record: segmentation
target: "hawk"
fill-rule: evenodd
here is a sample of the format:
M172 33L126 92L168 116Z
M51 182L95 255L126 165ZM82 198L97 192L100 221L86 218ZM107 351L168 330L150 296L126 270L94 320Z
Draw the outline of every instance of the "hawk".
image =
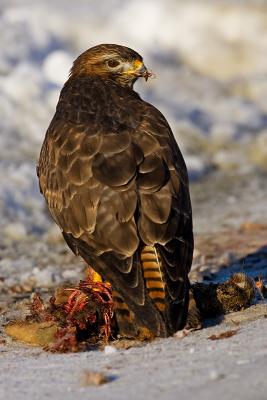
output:
M75 254L80 256L104 279L112 284L116 318L121 334L130 337L167 336L184 327L188 308L189 286L188 274L191 266L193 249L192 216L186 165L166 119L154 106L142 100L132 86L139 77L148 78L151 74L144 65L142 57L130 48L113 44L101 44L84 52L75 60L68 79L61 92L55 114L48 128L41 150L37 170L41 192L45 198L51 215L60 228L66 242Z

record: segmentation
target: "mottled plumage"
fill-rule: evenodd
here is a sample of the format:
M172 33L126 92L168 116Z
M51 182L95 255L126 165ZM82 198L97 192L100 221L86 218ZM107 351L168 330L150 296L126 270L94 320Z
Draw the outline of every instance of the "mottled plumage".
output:
M40 187L52 216L61 229L66 242L75 254L79 255L113 286L117 320L121 333L130 336L145 335L166 336L184 326L188 302L188 273L191 267L193 247L192 220L187 171L184 161L167 121L157 109L141 99L133 89L133 84L140 75L147 79L149 75L142 61L142 57L132 50L125 47L114 45L100 45L86 51L74 63L70 77L62 89L55 115L50 124L41 151L38 169Z

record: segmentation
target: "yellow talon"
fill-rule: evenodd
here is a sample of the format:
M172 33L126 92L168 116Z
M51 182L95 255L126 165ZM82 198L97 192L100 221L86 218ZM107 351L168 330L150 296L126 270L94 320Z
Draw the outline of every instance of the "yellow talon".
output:
M102 282L102 279L100 275L95 271L93 271L93 275L92 279L94 283L101 282Z
M99 283L103 282L102 278L101 278L100 274L99 274L91 267L89 265L86 271L86 275L89 279L95 283Z

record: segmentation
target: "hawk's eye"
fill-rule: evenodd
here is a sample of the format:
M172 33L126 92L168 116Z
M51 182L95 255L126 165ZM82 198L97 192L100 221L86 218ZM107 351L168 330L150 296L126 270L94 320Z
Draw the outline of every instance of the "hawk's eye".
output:
M120 62L118 60L114 59L111 59L107 61L107 63L108 67L113 68L117 67L118 65L119 67Z

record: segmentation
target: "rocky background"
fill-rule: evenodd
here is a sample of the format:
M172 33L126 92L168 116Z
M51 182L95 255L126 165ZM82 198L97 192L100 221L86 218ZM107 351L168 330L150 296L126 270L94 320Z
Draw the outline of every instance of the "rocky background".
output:
M136 89L144 99L158 107L168 119L187 163L191 182L196 247L191 280L224 280L234 271L242 270L253 276L261 275L267 278L267 183L267 1L209 0L190 1L166 0L112 0L108 1L78 0L72 2L68 0L0 0L0 221L0 308L2 322L22 312L20 306L9 306L27 298L35 287L43 292L66 282L73 283L83 276L84 264L73 256L62 241L59 230L50 219L39 191L35 167L45 132L54 113L60 90L67 77L73 60L84 50L102 42L117 43L131 47L143 55L147 66L156 74L156 79L138 82ZM198 348L195 356L194 339L205 347L205 332L185 343L177 353L186 366L173 369L183 377L167 389L169 372L166 376L157 374L162 399L177 398L177 391L193 371L196 375L191 384L179 392L191 399L203 376L200 361L195 370L190 363L193 358L201 360L206 369L207 386L202 392L204 400L214 395L214 383L225 379L224 368L213 368L212 345L208 356ZM254 398L264 399L264 367L266 372L266 358L260 358L259 343L252 350L246 349L245 359L240 356L236 385L228 394L237 398L243 371L261 385ZM134 377L132 382L129 377L114 386L113 399L126 398L118 393L138 380L137 371L131 369L135 362L143 362L139 350L130 356L129 372ZM4 357L8 365L14 365L18 356L22 363L27 359L29 371L35 371L33 360L37 354L14 349ZM244 333L238 349L232 342L232 354L242 353L243 345L252 339L253 334L261 336L261 346L265 344L259 320ZM28 378L19 383L20 397L13 382L13 391L9 396L5 385L4 398L27 398L25 386ZM163 355L167 348L161 341L145 351L149 361L160 351ZM262 370L251 370L249 361L254 350ZM169 349L163 363L168 366L175 362ZM40 397L47 395L49 372L44 377L44 388ZM64 385L70 385L70 397L74 395L73 382L62 378ZM37 376L38 385L32 388L32 397L41 384L41 375ZM251 391L244 387L242 398L251 398ZM223 383L217 387L217 395L223 395ZM184 350L191 354L188 361L181 355ZM261 308L260 314L255 313L252 320L265 315ZM98 354L91 361L102 365ZM57 398L64 395L57 383ZM226 352L222 345L216 359ZM103 396L112 396L108 388ZM231 363L233 380L235 368ZM171 349L177 345L171 341ZM73 361L77 368L78 358ZM223 365L227 370L227 360Z

